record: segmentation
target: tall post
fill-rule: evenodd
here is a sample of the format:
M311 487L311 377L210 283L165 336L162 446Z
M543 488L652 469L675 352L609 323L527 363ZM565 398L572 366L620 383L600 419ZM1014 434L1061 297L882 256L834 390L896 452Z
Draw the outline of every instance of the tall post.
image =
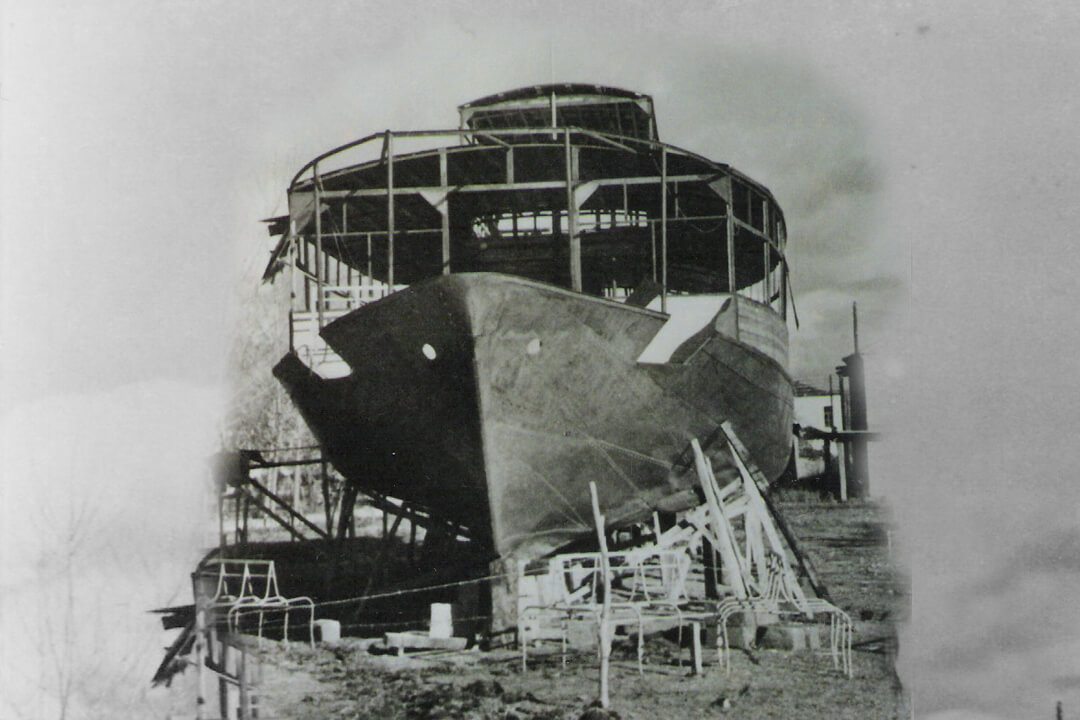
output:
M225 676L230 666L230 660L233 656L232 649L228 642L228 637L218 636L217 642L219 649L217 660L220 674L218 681L218 699L220 715L223 720L230 720L236 717L235 708L232 708L230 682ZM235 668L235 659L232 664Z
M652 265L652 279L654 283L658 280L657 265L656 229L655 222L649 220L648 224L650 232L651 257Z
M316 306L318 326L320 330L324 326L323 303L323 276L322 269L323 259L321 209L321 197L320 193L321 181L318 174L318 164L314 163L313 170L314 204L316 243L316 256L314 266L316 278Z
M739 298L736 274L735 253L735 235L734 200L734 183L730 175L726 178L728 192L726 214L726 243L728 288L732 298L735 323L735 339L739 340L740 333L739 322Z
M367 273L367 281L370 293L373 285L374 278L373 273L373 260L372 235L369 231L366 235Z
M596 485L594 481L590 481L590 490L594 520L596 527L600 556L601 585L603 592L599 630L600 648L600 699L601 707L606 710L610 705L608 680L611 644L609 624L610 620L611 606L610 568L605 530L605 518L600 512Z
M787 269L786 261L784 255L786 248L786 240L784 227L778 220L776 228L777 245L780 251L778 263L781 305L781 314L786 322L787 316L788 292Z
M388 266L387 281L389 292L393 292L394 284L394 237L395 230L394 177L393 134L387 129L385 137L387 160L387 236L388 240L387 253Z
M578 232L577 211L573 185L575 178L573 163L573 151L570 140L570 132L568 128L563 130L564 146L567 207L567 227L569 238L571 289L577 292L582 292L582 276L580 238Z
M764 241L762 245L763 249L763 263L762 298L762 303L768 305L770 301L770 291L769 282L770 278L769 267L769 259L770 255L768 242Z
M447 159L447 152L445 148L440 148L439 153L440 190L443 206L439 208L441 219L441 248L442 274L450 274L450 239L449 216L448 174Z
M848 444L840 441L836 441L838 452L839 479L840 491L840 502L847 502L848 498L847 467Z
M238 638L239 644L238 650L237 671L239 695L239 720L253 720L251 714L250 689L248 684L247 671L247 652L246 647L241 638Z
M859 354L858 324L857 309L857 303L853 301L852 306L853 336L853 348L854 354Z
M763 303L767 305L771 305L771 291L770 282L771 278L770 269L770 220L770 208L768 200L763 198L761 201L762 215L763 250L764 264L763 289Z
M204 668L206 652L206 640L205 601L202 594L199 580L197 576L193 574L192 579L195 604L195 652L197 687L196 710L196 720L204 720L205 714L206 693Z
M661 312L667 313L667 294L668 284L667 261L667 155L666 148L661 148L661 155Z
M326 531L328 535L332 535L333 531L333 510L331 506L328 471L327 463L325 459L320 462L322 491L326 521Z

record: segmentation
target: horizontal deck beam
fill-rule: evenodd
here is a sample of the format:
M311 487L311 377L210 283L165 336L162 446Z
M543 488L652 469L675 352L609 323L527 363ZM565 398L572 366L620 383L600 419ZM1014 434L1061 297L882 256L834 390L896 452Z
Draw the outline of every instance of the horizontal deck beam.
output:
M457 193L476 193L521 190L565 190L566 184L564 180L505 183L492 183L438 186L395 186L392 190L387 187L351 190L320 190L319 194L321 199L347 199L355 197L380 197L391 192L395 195L448 192ZM644 177L595 179L586 181L601 186L624 186L658 184L662 181L661 176L642 176ZM670 176L666 179L669 184L684 182L708 182L719 177L721 173L708 173Z

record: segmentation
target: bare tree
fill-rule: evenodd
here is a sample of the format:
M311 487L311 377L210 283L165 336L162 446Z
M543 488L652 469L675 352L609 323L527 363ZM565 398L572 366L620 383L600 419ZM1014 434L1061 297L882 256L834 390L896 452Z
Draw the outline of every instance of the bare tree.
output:
M222 443L229 448L247 447L252 448L286 447L315 444L313 437L282 386L272 375L272 367L288 351L288 327L289 289L286 282L279 278L275 283L258 286L240 294L237 325L228 361L228 377L231 390Z

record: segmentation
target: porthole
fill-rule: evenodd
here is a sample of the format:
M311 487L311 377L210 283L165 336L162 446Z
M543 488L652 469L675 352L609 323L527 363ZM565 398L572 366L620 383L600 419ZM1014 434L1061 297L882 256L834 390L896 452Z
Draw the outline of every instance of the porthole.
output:
M431 344L425 343L421 349L423 355L430 361L432 361L436 359L438 355L435 349Z

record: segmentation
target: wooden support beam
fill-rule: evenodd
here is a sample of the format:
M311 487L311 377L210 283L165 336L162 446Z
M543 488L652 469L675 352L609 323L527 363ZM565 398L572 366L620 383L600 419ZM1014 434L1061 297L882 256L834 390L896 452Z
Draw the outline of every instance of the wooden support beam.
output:
M326 532L310 521L303 515L294 509L291 505L267 488L254 478L248 476L248 482L261 493L269 498L286 511L290 517L300 522L323 538L328 538L329 536ZM293 531L290 525L276 515L265 509L265 508L260 502L259 506L276 520L296 535L299 535ZM297 539L307 539L300 535Z
M365 603L365 597L370 594L378 579L384 563L388 555L401 522L403 516L397 515L389 532L384 534L383 540L378 556L373 560L364 590L357 604L352 616L352 623L358 619Z
M196 720L205 720L206 689L205 684L205 674L203 669L207 653L206 640L206 634L205 597L202 591L201 584L197 576L193 576L193 583L195 603L195 639L194 643L196 664L196 686L197 690L196 705Z
M283 518L261 502L248 491L245 491L246 499L246 503L254 504L256 507L269 516L290 533L295 540L302 541L309 539L297 530ZM327 537L324 532L320 530L320 534L324 539ZM246 530L245 532L245 542L246 540Z
M321 487L324 504L324 508L326 521L326 535L332 534L333 530L333 510L331 503L328 468L326 461L324 459L320 464L320 471Z
M693 674L700 677L703 673L703 666L700 623L695 621L691 623L691 646L693 669Z
M709 508L714 541L720 553L722 562L722 577L724 584L732 587L734 596L744 599L748 594L744 579L743 564L740 560L729 523L723 511L723 505L716 494L710 465L696 438L691 441L698 477Z
M599 690L601 707L606 710L610 706L609 689L609 669L611 645L610 621L611 607L610 564L606 539L605 526L605 518L600 512L596 482L590 481L590 494L600 553L603 595L599 628L600 650L600 669Z
M353 524L355 503L359 489L352 483L347 483L343 489L338 516L338 531L337 535L339 539L343 539L349 535L354 529Z
M807 578L811 586L819 597L832 603L832 600L827 589L820 581L811 559L802 549L796 537L768 495L768 481L750 458L749 452L735 433L733 428L729 422L723 422L720 427L728 442L734 458L741 470L745 470L757 487L759 494L772 518L794 556L798 565Z

